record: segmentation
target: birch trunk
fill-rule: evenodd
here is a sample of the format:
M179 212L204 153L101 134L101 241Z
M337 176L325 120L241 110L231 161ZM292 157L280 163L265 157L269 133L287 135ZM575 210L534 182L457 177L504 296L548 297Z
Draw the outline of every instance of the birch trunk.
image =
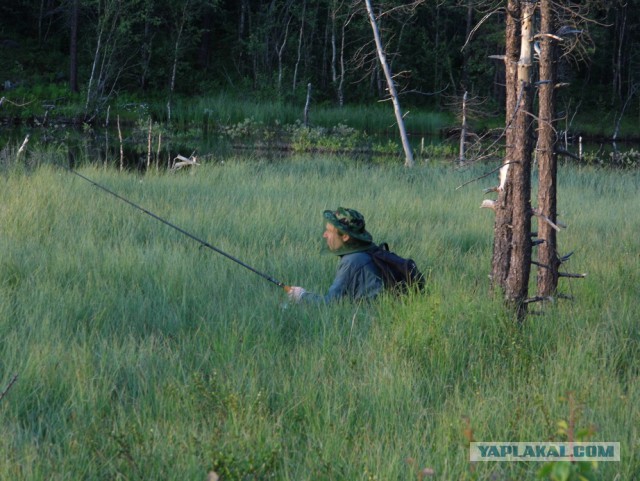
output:
M294 93L297 85L297 80L299 65L301 60L302 54L302 46L304 35L304 30L306 7L306 0L303 0L303 7L301 19L301 23L299 33L298 43L297 50L297 57L294 69L292 90Z

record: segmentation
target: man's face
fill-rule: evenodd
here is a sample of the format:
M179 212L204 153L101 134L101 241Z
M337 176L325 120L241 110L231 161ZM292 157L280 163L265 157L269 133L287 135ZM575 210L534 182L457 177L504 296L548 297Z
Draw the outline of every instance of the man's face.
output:
M328 246L331 251L336 251L344 246L345 242L349 239L349 235L345 234L340 234L335 226L331 223L327 223L323 236L326 240Z

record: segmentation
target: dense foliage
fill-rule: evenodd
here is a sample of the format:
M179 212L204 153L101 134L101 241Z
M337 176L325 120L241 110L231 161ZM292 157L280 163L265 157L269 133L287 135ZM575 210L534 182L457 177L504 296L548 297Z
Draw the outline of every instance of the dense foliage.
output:
M0 80L5 88L25 87L41 89L40 96L55 101L75 90L89 114L101 110L113 96L149 96L200 95L223 89L251 92L259 98L303 99L311 83L314 99L340 105L385 97L385 84L378 66L371 34L362 2L341 0L17 0L0 4L0 52ZM479 99L490 99L483 107L488 112L503 108L503 63L488 56L502 54L504 41L504 5L496 1L459 0L425 1L384 0L375 2L391 66L396 75L405 104L445 108L466 89ZM637 48L640 38L640 0L606 2L557 2L559 24L578 32L564 42L570 52L561 59L561 75L570 85L563 93L562 106L573 112L578 108L617 111L639 109L632 101L640 81Z

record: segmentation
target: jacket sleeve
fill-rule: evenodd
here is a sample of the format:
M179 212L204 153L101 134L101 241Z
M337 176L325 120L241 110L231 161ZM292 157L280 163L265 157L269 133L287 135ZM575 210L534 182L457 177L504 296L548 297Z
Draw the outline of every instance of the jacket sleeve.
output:
M378 270L371 260L369 255L357 253L351 255L343 256L340 261L335 278L326 295L323 296L311 293L305 293L301 299L317 302L323 302L327 303L348 297L354 300L367 299L371 299L383 290L383 283Z
M306 292L302 297L303 301L321 302L328 303L340 299L346 295L347 293L350 280L353 274L349 264L342 259L341 258L335 278L326 295L324 296L310 292Z

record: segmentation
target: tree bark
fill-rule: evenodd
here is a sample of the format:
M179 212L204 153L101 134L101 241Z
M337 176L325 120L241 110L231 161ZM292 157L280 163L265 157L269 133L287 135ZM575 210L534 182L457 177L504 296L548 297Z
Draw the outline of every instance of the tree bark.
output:
M414 159L412 150L408 138L405 127L401 109L393 77L387 62L383 44L382 43L376 20L370 0L365 0L367 10L373 33L379 59L386 78L389 94L393 103L396 119L399 129L403 147L405 154L405 166L410 167L414 167Z
M515 131L513 127L513 123L518 101L517 65L519 53L520 34L520 0L508 0L507 5L505 42L505 81L506 89L505 142L506 146L504 165L501 170L501 176L508 174L512 162L515 158ZM498 198L496 203L494 229L494 239L491 276L492 289L505 293L507 276L509 271L512 236L511 228L513 211L511 182L501 182L498 191Z
M531 265L531 254L532 250L531 237L531 161L532 157L531 140L531 129L532 123L531 110L533 97L531 85L533 26L533 20L536 2L526 1L522 3L520 58L518 62L518 104L514 119L514 131L515 137L514 162L510 168L507 183L511 182L513 187L512 196L513 207L511 257L506 286L506 300L516 310L520 319L526 312L525 301L528 295L528 288Z
M532 244L531 239L531 162L532 156L531 129L532 125L531 112L533 97L531 82L532 60L533 21L536 1L507 0L506 48L505 60L506 70L506 99L505 160L500 171L500 184L498 188L498 198L495 204L494 247L492 263L492 286L501 288L507 304L515 310L520 321L526 313L526 303L531 265Z
M539 212L556 224L557 218L557 155L555 151L556 140L555 123L556 113L555 92L557 61L555 40L548 35L556 32L552 0L540 0L541 28L541 48L539 69L540 75L538 123L539 121L537 154L539 169L539 182L537 203ZM538 237L545 241L537 247L539 265L537 273L537 295L541 297L553 296L557 290L560 261L557 251L557 236L556 231L548 222L538 222Z

